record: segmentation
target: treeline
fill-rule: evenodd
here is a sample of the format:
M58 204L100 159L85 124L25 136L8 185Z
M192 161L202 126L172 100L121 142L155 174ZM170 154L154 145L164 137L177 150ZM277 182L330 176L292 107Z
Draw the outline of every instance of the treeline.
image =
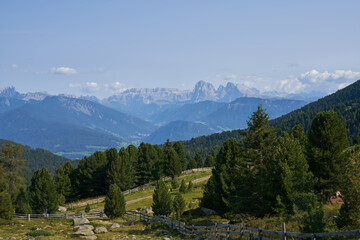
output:
M21 145L15 145L10 142L2 147L0 161L1 172L0 176L5 176L0 179L0 190L8 199L5 207L7 214L15 207L17 213L28 213L32 212L43 213L52 213L56 211L59 205L71 200L92 197L106 194L110 186L114 185L118 186L120 190L125 190L150 182L148 181L158 180L165 176L171 176L174 180L184 169L204 166L204 162L200 155L196 155L194 160L187 162L182 144L179 142L172 143L168 140L161 149L158 145L142 143L137 147L130 145L126 148L121 148L118 152L114 147L105 151L98 151L91 155L80 160L77 168L74 168L71 162L67 162L62 166L55 170L53 175L45 168L39 169L32 175L30 187L26 189L24 183L24 178L20 176L25 170L25 160L21 159L22 154L21 149ZM215 164L215 159L211 156L206 159L206 166L211 166ZM0 202L0 208L5 205ZM0 211L0 217L5 215Z
M233 130L231 131L226 131L219 133L215 133L208 136L202 136L194 138L190 140L185 141L181 141L182 145L183 145L186 157L189 160L194 159L197 154L201 156L204 160L210 155L215 155L220 149L222 145L227 139L232 138L236 139L237 141L241 141L245 134L245 130Z
M344 203L341 208L340 213L336 221L338 228L350 227L359 228L360 206L360 200L357 193L360 186L359 166L360 162L360 152L358 147L347 149L349 145L345 129L334 111L319 112L313 120L307 136L302 127L298 125L294 126L290 132L285 132L277 137L277 131L269 126L268 116L260 106L249 120L246 135L241 143L234 139L228 139L222 146L216 157L216 161L212 176L206 185L202 202L202 206L211 208L223 214L236 214L259 217L270 216L278 216L287 219L302 212L305 216L302 231L319 232L325 232L324 215L322 204L327 202L339 190Z

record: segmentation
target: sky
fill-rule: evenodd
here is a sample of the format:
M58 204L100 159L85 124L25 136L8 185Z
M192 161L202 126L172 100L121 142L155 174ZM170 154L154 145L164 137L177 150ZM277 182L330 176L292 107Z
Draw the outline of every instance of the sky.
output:
M360 26L358 16L360 1L305 0L287 1L198 0L194 1L178 0L169 1L163 0L94 1L90 0L32 1L5 0L0 2L0 88L13 86L20 92L46 91L50 94L92 95L103 98L128 88L150 88L161 87L185 89L193 89L196 82L203 80L217 86L231 82L238 83L258 89L262 92L271 91L294 93L317 91L329 93L346 86L360 78Z

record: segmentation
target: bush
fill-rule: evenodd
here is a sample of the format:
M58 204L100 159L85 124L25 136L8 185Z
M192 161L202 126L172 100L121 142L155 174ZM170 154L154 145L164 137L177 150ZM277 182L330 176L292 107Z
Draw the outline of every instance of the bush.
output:
M89 213L91 209L89 204L87 203L86 207L85 208L85 212L88 213Z
M179 189L179 192L184 193L188 190L187 189L184 179L183 179L181 183L181 185Z
M53 235L51 233L44 230L36 230L29 232L25 235L33 237L42 236L49 236Z

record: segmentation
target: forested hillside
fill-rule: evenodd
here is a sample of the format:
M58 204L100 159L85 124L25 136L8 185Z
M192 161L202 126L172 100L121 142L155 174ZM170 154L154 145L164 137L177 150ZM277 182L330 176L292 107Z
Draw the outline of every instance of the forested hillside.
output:
M72 161L68 159L54 154L49 151L40 148L34 149L28 146L22 146L22 159L26 160L25 165L28 169L28 170L31 174L37 170L41 168L45 167L52 173L54 173L56 169L60 166L64 165L67 161L71 161L76 167L78 163L78 161ZM3 145L8 143L8 140L6 140L0 139L0 150ZM17 146L17 143L13 143L16 144Z
M306 133L310 127L312 121L318 112L332 110L337 113L342 123L346 128L347 134L351 143L358 142L357 138L359 137L360 125L360 80L334 93L318 100L290 113L278 118L270 121L270 125L284 131L289 131L295 125L299 124L305 129Z

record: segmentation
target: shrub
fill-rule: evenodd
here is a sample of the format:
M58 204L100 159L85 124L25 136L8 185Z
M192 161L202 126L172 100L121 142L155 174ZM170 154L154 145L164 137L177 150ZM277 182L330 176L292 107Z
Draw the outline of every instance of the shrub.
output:
M29 232L25 235L33 237L42 236L49 236L53 235L51 233L44 230L36 230Z

